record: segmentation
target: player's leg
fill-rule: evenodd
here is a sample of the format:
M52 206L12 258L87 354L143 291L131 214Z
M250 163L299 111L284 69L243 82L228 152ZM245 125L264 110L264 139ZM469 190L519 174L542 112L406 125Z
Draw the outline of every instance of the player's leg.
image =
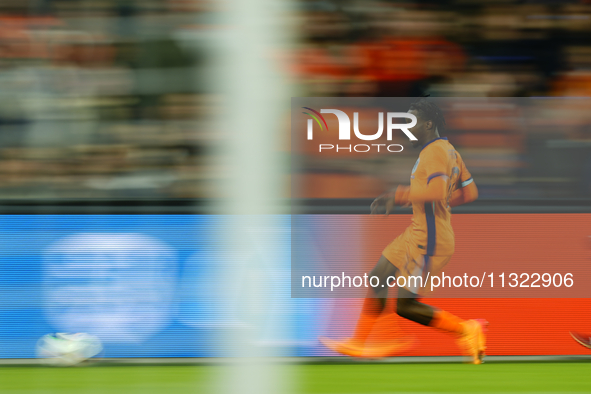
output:
M423 325L433 327L448 332L460 335L459 341L460 347L471 356L473 364L481 364L485 349L485 337L483 331L485 322L476 320L463 320L456 316L446 311L440 310L432 307L419 301L419 295L407 288L398 288L397 312L400 316ZM449 257L427 256L415 256L414 262L419 262L419 267L430 267L427 262L431 263L430 268L434 268L434 273L438 272L449 261ZM429 259L420 263L420 258ZM400 271L396 270L396 275L401 275ZM408 279L405 283L409 283Z
M406 262L406 238L408 230L391 242L384 250L380 258L370 273L369 276L377 276L380 280L380 285L375 288L369 288L362 307L361 313L352 337L344 341L335 341L324 337L320 338L321 342L330 349L345 354L353 356L365 356L366 353L364 348L369 337L378 320L382 314L389 311L384 311L387 303L388 286L381 287L381 284L386 284L386 280L390 276L394 277L395 272L395 268Z
M423 295L430 284L414 280L410 278L426 278L426 271L432 275L437 275L447 264L452 256L427 256L420 253L419 251L409 247L406 264L396 269L395 273L397 277L402 276L406 277L403 283L407 286L398 288L397 312L400 316L426 326L431 326L451 333L462 334L462 324L463 320L445 311L438 310L430 306L419 301L419 292Z
M483 325L480 321L472 320L463 320L456 316L448 312L436 309L428 305L418 301L418 295L404 288L400 288L397 303L397 312L400 316L423 325L433 327L441 330L460 335L459 344L463 351L471 356L471 362L475 364L481 364L483 359L485 348L485 339L483 331Z
M323 344L334 351L351 356L362 357L366 357L366 342L378 320L384 311L387 303L388 287L379 285L375 288L369 288L367 296L364 300L363 306L352 337L342 341L333 340L322 336L320 340ZM385 284L389 276L394 276L395 270L394 266L382 255L375 266L369 274L369 277L375 276L379 278L381 284Z
M375 266L372 270L369 275L378 277L380 285L376 287L369 288L368 293L363 305L361 314L357 324L353 338L358 343L365 344L371 332L377 321L384 311L386 306L389 287L387 281L389 278L394 279L398 268L404 266L407 260L407 242L410 232L410 228L387 245Z
M418 301L418 295L404 288L398 288L398 295L396 311L399 316L426 326L430 325L433 319L435 312L434 308Z
M463 333L463 320L445 311L438 310L427 304L422 303L418 300L419 296L404 288L398 288L397 311L398 315L407 319L426 326L431 326L449 332L459 334Z
M369 287L367 296L364 300L360 316L356 326L353 338L359 345L363 345L370 334L373 327L385 308L388 294L388 286L383 286ZM394 277L395 273L395 268L391 262L382 255L375 266L370 273L368 277L377 276L380 284L386 284L388 277Z

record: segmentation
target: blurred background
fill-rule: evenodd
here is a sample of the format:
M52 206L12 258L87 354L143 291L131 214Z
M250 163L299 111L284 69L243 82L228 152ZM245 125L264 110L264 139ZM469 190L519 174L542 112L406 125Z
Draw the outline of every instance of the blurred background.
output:
M210 83L213 64L212 47L216 45L216 31L220 29L213 2L205 1L3 1L0 6L0 76L2 88L0 94L1 199L193 198L214 196L208 182L221 176L219 169L207 165L207 155L213 153L220 134L210 123L220 106L219 87Z
M470 106L470 100L450 100L464 105L455 113L447 115L448 130L443 132L462 155L479 186L481 199L508 198L589 198L591 173L589 123L585 112L590 102L541 101L542 97L585 97L589 95L589 48L586 43L591 27L588 1L426 1L406 2L300 1L300 41L292 59L298 91L302 96L379 97L418 97L428 94L435 97L537 97L524 106L515 106L515 101L498 99L482 106ZM302 181L305 196L313 198L372 198L387 188L406 182L417 153L408 149L388 162L388 153L351 163L353 156L330 160L320 160L320 155L307 155L305 159L306 179ZM544 116L536 122L522 120L532 111Z
M218 52L221 42L232 38L222 2L198 0L140 1L45 0L5 1L0 6L0 199L24 200L39 199L195 199L223 197L224 191L218 184L229 176L224 157L224 144L230 137L216 121L223 111L224 99ZM290 30L292 39L270 48L264 60L294 96L413 97L429 94L435 97L493 97L588 96L591 91L591 4L587 1L318 1L275 2L271 29ZM586 117L579 116L578 127L517 127L510 122L482 125L449 121L448 137L463 155L481 188L481 198L588 198L591 181L591 161L577 158L589 157L590 136ZM316 163L312 156L308 160L308 197L370 197L393 185L407 181L406 166L398 173L385 173L381 162L358 165ZM284 106L283 120L273 124L277 150L287 157L289 151L288 106ZM492 116L517 116L514 112L497 110ZM282 195L289 198L287 182ZM364 183L354 190L348 185Z
M451 97L445 134L462 155L478 185L482 207L497 201L520 210L541 200L550 214L583 202L587 209L573 214L588 215L591 182L591 1L353 0L1 0L0 5L0 333L0 359L9 364L36 357L36 340L50 332L88 332L101 338L106 358L214 358L228 356L337 356L318 344L317 335L342 336L350 334L359 311L359 300L297 299L290 296L291 224L289 215L257 216L201 215L209 212L246 214L277 213L274 202L295 197L312 202L359 198L366 213L368 200L399 184L406 184L418 152L407 147L401 154L378 154L360 158L335 155L322 156L290 147L290 97ZM486 308L502 322L510 308L528 325L520 347L506 339L516 330L496 330L497 355L583 354L575 343L555 341L565 328L523 312L526 308L543 310L549 303L529 300L502 304L447 300L450 311L461 314ZM309 228L325 236L310 240L310 253L323 259L322 240L332 242L363 266L372 264L380 250L365 251L354 231L371 226L354 215L333 216L329 221L310 219ZM137 386L126 387L126 376L98 378L78 370L52 392L77 393L112 384L102 392L146 393L144 382L162 377L150 392L171 392L168 379L182 381L181 371L151 374L147 369L128 379ZM295 380L267 368L238 368L235 382L220 375L208 392L278 393L299 391ZM1 392L40 393L61 373L12 369L0 376ZM589 220L583 215L571 229L573 262L589 261ZM416 350L413 356L458 356L452 338L419 333L428 346ZM587 329L591 322L575 310L585 302L561 309L569 323ZM528 222L529 217L515 216L497 226L498 243L513 236L501 227ZM191 373L177 392L188 392L209 372ZM485 254L491 239L481 227L479 253ZM481 220L476 215L463 229L469 234ZM393 215L396 227L408 221L408 215ZM302 187L293 196L289 186L295 177ZM487 105L476 105L472 98L491 98ZM298 160L298 173L291 173L288 162ZM272 375L278 388L262 387ZM514 248L536 248L535 239ZM555 218L558 224L571 223L568 215ZM468 264L476 256L467 252L461 257ZM394 229L382 221L381 234ZM548 223L539 216L532 227ZM348 237L330 238L331 230Z

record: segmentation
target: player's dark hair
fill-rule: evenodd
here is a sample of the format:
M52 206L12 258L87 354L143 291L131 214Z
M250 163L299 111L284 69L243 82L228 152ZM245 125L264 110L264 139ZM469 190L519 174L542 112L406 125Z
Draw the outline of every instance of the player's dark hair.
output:
M422 98L415 102L410 105L410 110L414 110L417 111L420 118L426 121L431 120L434 124L439 132L443 132L446 127L446 123L443 114L441 110L437 105L430 101L429 102L426 98Z

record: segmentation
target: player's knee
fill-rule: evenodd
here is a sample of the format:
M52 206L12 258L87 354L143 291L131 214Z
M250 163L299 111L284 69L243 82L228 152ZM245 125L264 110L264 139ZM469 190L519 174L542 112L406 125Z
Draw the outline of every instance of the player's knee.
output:
M372 270L369 274L369 278L375 277L379 278L380 282L384 283L385 281L385 278L382 278L382 276L380 270L376 268L372 269ZM382 282L383 280L384 282Z
M394 266L383 256L381 256L377 263L373 268L369 274L370 278L375 276L375 277L379 278L381 283L385 283L386 279L390 276L396 276L396 270Z

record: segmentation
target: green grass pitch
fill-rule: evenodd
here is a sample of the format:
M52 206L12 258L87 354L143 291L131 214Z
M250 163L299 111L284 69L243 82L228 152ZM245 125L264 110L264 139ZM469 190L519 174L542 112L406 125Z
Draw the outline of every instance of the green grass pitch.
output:
M591 363L580 362L564 363L492 363L478 366L461 364L313 364L286 366L290 378L287 393L293 394L302 393L384 394L391 393L556 393L591 393ZM0 366L0 394L118 394L160 394L217 393L215 378L225 371L223 367L199 365L138 366L115 365L68 368Z

